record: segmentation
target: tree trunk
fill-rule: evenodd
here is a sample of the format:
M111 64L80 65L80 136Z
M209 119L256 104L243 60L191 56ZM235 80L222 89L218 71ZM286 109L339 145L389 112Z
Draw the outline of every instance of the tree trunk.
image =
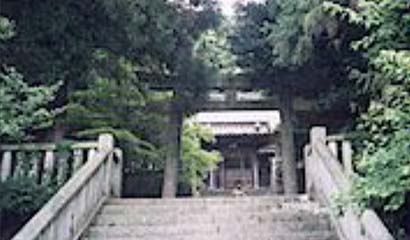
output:
M181 144L182 122L182 113L175 108L171 107L171 111L169 113L169 121L167 134L166 138L167 142L167 153L165 166L164 173L164 177L162 193L163 198L176 198L178 179L178 164L181 158Z
M2 225L4 225L3 220L3 212L0 208L0 240L3 239L4 239L4 228L6 228Z
M56 142L60 141L65 138L64 137L67 131L67 127L64 122L60 121L62 120L57 119L48 138L51 141Z
M283 178L284 190L285 194L295 194L298 192L296 164L295 153L294 132L293 121L293 103L291 93L288 88L283 88L279 95L279 99L281 119L281 143L282 147L281 150L283 165Z
M356 11L359 10L359 1L357 0L350 0L349 3L350 8L351 8Z

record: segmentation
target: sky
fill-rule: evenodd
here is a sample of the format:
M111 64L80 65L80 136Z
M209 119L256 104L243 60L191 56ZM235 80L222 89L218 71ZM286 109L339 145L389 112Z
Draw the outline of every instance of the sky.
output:
M234 8L235 4L240 3L244 3L242 4L249 2L261 2L264 0L218 0L219 4L220 3L223 14L229 16L233 16L234 14Z

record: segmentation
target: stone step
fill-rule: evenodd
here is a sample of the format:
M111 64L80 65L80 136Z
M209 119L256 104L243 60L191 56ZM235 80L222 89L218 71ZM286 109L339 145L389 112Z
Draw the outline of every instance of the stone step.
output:
M284 207L289 206L296 207L300 206L301 207L305 206L310 207L319 207L319 203L309 202L279 202L271 201L265 200L267 201L242 201L244 202L237 201L227 202L217 201L213 202L209 201L193 202L167 202L160 204L142 203L138 201L128 201L111 203L111 202L106 203L107 206L126 206L139 207L137 206L152 207L152 208L159 207L163 208L166 207L198 207L229 206L261 206Z
M213 203L231 204L238 203L242 204L246 203L253 204L276 203L310 203L306 195L296 195L294 196L268 196L254 197L250 196L238 197L218 197L196 198L177 198L173 199L147 198L140 199L132 198L117 198L109 199L107 203L109 205L162 205L160 206L167 205L195 205L201 203L207 205Z
M89 228L82 240L129 240L133 239L150 240L276 240L337 240L331 225L328 212L316 203L309 201L307 197L303 196L286 197L282 196L274 197L246 197L232 198L208 198L150 199L111 199L102 207L93 223Z
M81 239L84 240L166 240L233 240L338 240L337 236L333 232L327 231L320 231L305 233L298 233L276 234L256 232L251 230L249 232L227 233L199 233L189 234L167 235L168 236L160 235L144 235L140 234L123 236L118 236L107 234L104 232L94 232Z
M159 213L163 214L170 213L180 213L178 214L209 212L207 213L217 212L215 213L226 212L273 212L289 210L290 211L306 211L315 212L320 211L319 206L315 203L299 203L295 204L287 203L281 203L247 204L249 203L242 204L238 203L232 204L220 204L218 203L206 204L207 205L200 203L196 204L164 205L162 205L126 204L127 205L109 204L102 209L101 213L106 214L123 214L127 213L140 214L152 214Z
M170 225L192 223L194 224L199 223L212 223L235 222L240 223L244 222L253 223L274 223L283 221L284 222L311 222L317 224L329 223L329 218L328 214L323 212L317 213L298 211L300 212L289 211L267 212L243 212L239 211L233 212L226 212L222 214L217 212L211 213L207 212L199 213L193 213L181 214L177 212L176 213L160 214L134 214L124 211L124 213L108 214L102 214L98 216L95 225L140 225L138 224L147 225Z
M229 231L239 232L247 229L251 229L259 231L275 233L283 233L319 231L326 231L331 230L330 224L323 222L305 222L307 221L299 222L294 221L292 222L257 222L259 221L251 222L238 222L236 222L215 223L210 222L198 223L168 224L168 225L147 224L131 225L121 225L113 223L114 224L92 226L89 231L125 232L138 233L146 235L155 234L160 234L164 235L182 233L199 233L204 232L208 233L217 232L231 232Z

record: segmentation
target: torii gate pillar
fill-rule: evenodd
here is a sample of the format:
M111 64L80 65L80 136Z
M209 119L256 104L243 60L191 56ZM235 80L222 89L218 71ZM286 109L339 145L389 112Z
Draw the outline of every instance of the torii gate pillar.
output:
M281 119L282 122L281 127L281 143L282 149L281 149L283 173L283 181L285 195L286 194L290 195L298 193L297 168L295 152L294 128L293 123L293 101L290 91L283 90L279 95L279 100Z
M162 198L174 198L176 197L178 181L178 165L180 164L182 155L181 145L182 125L183 119L182 112L176 107L174 102L170 107L169 116L168 127L166 136L167 152L165 167L164 172L164 178L162 192Z

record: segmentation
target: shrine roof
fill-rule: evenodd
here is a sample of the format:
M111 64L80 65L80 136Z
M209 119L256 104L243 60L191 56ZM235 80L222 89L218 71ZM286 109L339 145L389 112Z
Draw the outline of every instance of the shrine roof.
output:
M215 136L246 135L261 135L272 134L279 131L279 126L281 122L279 111L220 111L218 112L201 112L191 117L189 121L201 124L210 128L212 132Z

